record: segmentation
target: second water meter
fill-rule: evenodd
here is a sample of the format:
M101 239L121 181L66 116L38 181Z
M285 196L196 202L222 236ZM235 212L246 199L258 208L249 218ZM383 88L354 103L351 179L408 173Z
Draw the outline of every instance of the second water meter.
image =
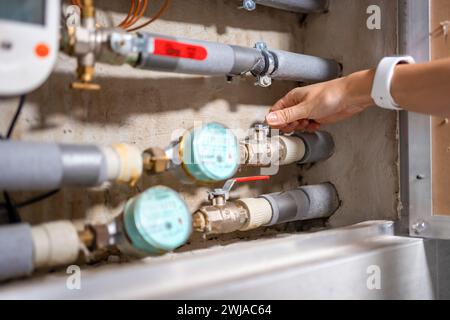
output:
M164 150L157 148L152 148L144 152L144 166L146 170L155 173L170 170L182 181L188 183L203 182L205 183L224 180L234 176L239 166L240 158L238 141L235 135L226 126L213 122L199 126L187 131L179 140L171 144L171 146Z
M162 186L157 186L149 189L138 196L129 200L125 207L123 215L123 225L125 233L133 248L149 254L159 254L173 250L182 245L187 241L191 233L192 224L191 219L191 215L185 203L178 193L169 188Z

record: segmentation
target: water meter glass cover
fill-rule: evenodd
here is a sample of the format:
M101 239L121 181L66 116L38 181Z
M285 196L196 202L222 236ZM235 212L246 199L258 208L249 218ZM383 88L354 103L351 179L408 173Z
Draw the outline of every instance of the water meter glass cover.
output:
M149 253L157 254L172 250L184 244L188 239L191 233L192 222L191 221L191 215L184 201L178 193L167 187L161 186L157 186L149 189L138 196L128 201L124 213L124 221L126 231L134 247Z
M235 175L239 165L239 148L237 139L230 129L219 123L209 123L200 127L192 129L183 140L183 162L188 173L197 180L207 182L225 180Z

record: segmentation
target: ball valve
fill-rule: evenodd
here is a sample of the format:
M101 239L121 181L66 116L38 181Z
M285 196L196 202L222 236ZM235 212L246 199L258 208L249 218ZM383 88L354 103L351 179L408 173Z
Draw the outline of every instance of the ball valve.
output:
M249 198L232 201L227 201L229 197L229 191L235 182L242 182L264 180L268 180L269 176L255 176L228 180L222 188L209 193L210 205L200 208L193 216L193 222L194 230L206 234L217 234L251 230L263 226L269 226L288 222L324 218L329 218L338 208L340 203L336 189L331 183L327 183L310 186L303 186L292 190L263 195L255 198Z
M335 148L334 142L330 133L322 131L313 133L299 132L295 132L291 135L279 135L269 136L270 128L264 124L256 124L251 130L250 135L240 142L240 147L241 161L242 165L251 166L262 167L274 165L286 165L294 163L298 163L302 164L316 162L325 160L329 158L333 155Z

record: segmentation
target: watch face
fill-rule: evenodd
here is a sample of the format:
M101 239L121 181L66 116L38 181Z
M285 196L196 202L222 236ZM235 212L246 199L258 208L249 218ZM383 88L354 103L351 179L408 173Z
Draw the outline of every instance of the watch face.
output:
M127 204L125 211L125 227L133 246L149 253L161 253L166 251L170 251L184 244L189 238L191 231L191 216L185 203L178 193L169 188L162 186L156 186L147 190L135 198L131 199Z
M198 128L194 128L183 140L183 161L186 169L191 176L200 181L219 181L227 179L231 177L236 173L239 163L239 149L237 140L234 134L226 127L218 123L209 123Z

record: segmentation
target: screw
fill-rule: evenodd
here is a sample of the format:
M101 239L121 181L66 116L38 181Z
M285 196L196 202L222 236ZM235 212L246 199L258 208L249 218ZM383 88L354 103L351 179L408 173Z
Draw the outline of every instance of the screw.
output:
M421 180L425 179L425 175L421 174L418 174L416 177L417 180Z
M256 9L256 4L254 0L244 0L242 5L242 9L243 8L248 11L252 11Z
M268 125L262 123L258 123L254 125L254 127L255 131L260 132L261 132L266 136L268 135L269 131L270 130Z
M259 50L266 50L267 48L267 44L264 42L256 42L255 44L255 48Z
M411 226L412 229L415 234L421 234L427 227L427 225L425 221L421 220L419 220Z
M269 76L265 75L266 76L259 76L257 80L256 85L263 87L268 87L272 84L272 80Z

